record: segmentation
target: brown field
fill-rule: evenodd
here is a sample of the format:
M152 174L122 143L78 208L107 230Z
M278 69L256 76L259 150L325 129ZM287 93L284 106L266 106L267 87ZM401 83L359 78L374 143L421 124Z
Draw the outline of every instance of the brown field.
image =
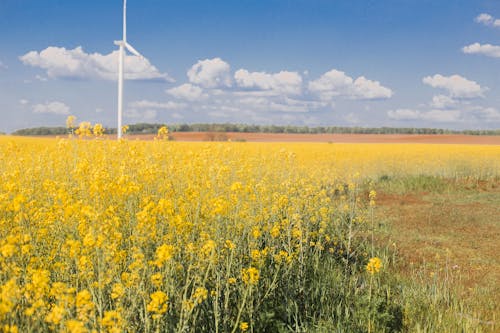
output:
M236 133L232 132L224 133L192 132L174 132L170 134L173 139L177 141L225 141L229 140L234 141L263 142L321 142L344 143L418 143L441 144L470 144L493 145L500 145L500 136L483 136L461 135L409 135L387 134L287 134L265 133ZM149 135L129 135L130 140L134 138L138 139L151 140L155 136L151 134Z

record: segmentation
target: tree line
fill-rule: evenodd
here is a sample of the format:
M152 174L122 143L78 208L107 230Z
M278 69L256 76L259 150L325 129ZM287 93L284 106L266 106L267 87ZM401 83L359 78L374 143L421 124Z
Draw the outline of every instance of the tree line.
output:
M275 133L298 134L454 134L477 135L500 135L500 129L492 130L456 130L433 128L410 128L378 127L374 128L364 127L319 126L315 127L304 126L278 125L263 125L219 123L170 124L172 125L156 123L136 123L128 126L127 134L156 134L158 130L163 126L168 126L170 132L227 132L250 133ZM65 127L35 127L17 130L10 134L22 136L68 135L69 129ZM104 134L116 134L116 128L105 128Z

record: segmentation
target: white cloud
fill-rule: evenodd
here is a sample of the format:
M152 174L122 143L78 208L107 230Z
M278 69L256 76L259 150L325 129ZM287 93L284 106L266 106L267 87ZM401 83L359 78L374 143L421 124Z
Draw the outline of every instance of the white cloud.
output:
M421 113L420 117L424 120L439 122L456 122L460 120L461 116L461 112L458 110L432 110L430 111Z
M493 21L493 17L490 15L486 13L481 13L483 14L478 15L475 19L476 22L488 25L489 23L490 25Z
M481 119L483 120L492 121L500 121L500 111L494 108L490 107L482 108L484 107L478 107L476 110L476 116Z
M325 107L328 103L323 102L299 100L286 97L272 98L268 97L248 96L244 96L231 100L222 101L223 103L236 106L245 110L249 110L259 112L278 112L301 113L306 113L321 107Z
M7 69L8 67L9 66L5 65L1 60L0 63L0 69Z
M188 70L187 75L191 83L197 84L201 86L206 88L229 87L233 84L232 83L230 72L230 65L221 59L219 58L215 58L211 59L207 59L199 61Z
M319 79L309 82L309 90L320 97L323 100L331 100L335 97L339 96L354 99L389 99L393 94L392 90L381 85L380 82L367 79L363 76L361 76L354 80L343 72L334 69L322 75Z
M358 124L360 121L359 116L352 112L350 113L349 113L343 117L346 122L353 124Z
M499 46L488 44L473 43L469 45L462 48L462 51L467 54L478 54L496 58L500 58L500 46Z
M44 82L48 81L49 80L45 77L38 75L36 75L35 78L36 80Z
M240 69L233 75L238 86L244 88L251 88L270 91L274 91L281 94L300 94L302 86L302 77L297 72L281 71L278 73L271 74L264 72L250 72L244 69Z
M477 82L469 80L461 76L457 75L448 76L448 77L438 74L432 76L428 76L423 78L423 83L428 85L434 88L439 88L447 90L450 94L452 98L474 98L483 97L483 92L487 89L481 87Z
M90 54L85 52L81 46L71 50L62 47L49 47L39 52L35 51L31 51L20 57L20 60L26 65L39 68L45 70L49 78L88 79L94 79L117 80L118 58L119 52L115 51L106 55L95 53ZM160 80L172 82L174 81L168 74L162 73L146 59L136 56L126 55L125 60L125 78L131 80Z
M172 113L171 116L172 118L177 119L179 120L184 118L184 116L182 114L178 113Z
M24 105L30 104L29 103L29 101L25 99L20 99L19 102L19 104Z
M37 104L32 107L34 113L50 114L63 115L69 115L70 113L70 109L67 105L62 102L55 101L53 102L48 102L44 104Z
M207 113L210 116L216 118L228 118L230 115L226 112L223 111L225 110L221 110L217 111L211 111Z
M181 109L186 107L187 105L184 103L179 103L170 101L162 103L163 102L159 102L144 100L140 100L142 101L137 101L129 103L129 107L135 109L155 109L176 110Z
M389 118L395 120L402 120L406 121L413 120L422 120L436 122L456 122L461 120L461 112L458 110L434 110L423 112L418 110L406 109L398 109L386 112Z
M153 110L149 109L146 110L128 109L124 114L125 117L137 121L151 121L156 119L157 115L157 110Z
M387 114L390 119L399 120L416 120L420 118L420 111L408 109L399 109L395 110L391 110L387 112Z
M432 102L430 103L431 107L438 109L449 109L454 107L457 105L457 101L450 97L445 95L435 95L437 96L433 96Z
M475 18L475 22L483 24L487 26L500 27L500 19L497 19L492 16L491 15L486 13L483 13L479 15Z
M207 98L208 94L204 93L202 88L188 83L179 86L167 90L166 92L172 96L179 99L185 99L183 100L193 101Z

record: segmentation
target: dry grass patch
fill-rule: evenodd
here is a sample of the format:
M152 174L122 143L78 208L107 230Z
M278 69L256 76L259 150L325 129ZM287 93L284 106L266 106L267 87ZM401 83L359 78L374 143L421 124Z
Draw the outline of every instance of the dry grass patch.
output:
M422 270L427 276L429 281L436 276L449 282L451 286L477 313L478 319L490 324L498 325L500 293L500 260L498 256L500 240L500 189L497 182L468 189L461 187L451 187L441 193L435 192L424 192L408 194L379 193L377 219L388 223L390 231L384 237L385 242L395 243L398 256L398 266L401 273L408 277L415 275L415 271Z

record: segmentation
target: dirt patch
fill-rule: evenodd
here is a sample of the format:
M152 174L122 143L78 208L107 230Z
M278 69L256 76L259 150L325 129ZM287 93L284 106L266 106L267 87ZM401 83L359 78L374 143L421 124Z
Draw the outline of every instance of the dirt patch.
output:
M480 136L458 135L400 135L368 134L287 134L265 133L243 133L227 132L223 138L233 141L264 142L311 142L354 143L419 143L442 144L470 144L493 145L500 145L500 136ZM174 132L170 134L173 139L177 141L214 141L209 139L214 136L214 133L198 132ZM156 136L151 134L149 135L126 135L129 139L152 140Z
M500 291L500 260L498 256L500 240L500 209L494 202L473 202L465 204L456 202L451 198L447 198L442 195L430 194L408 195L380 194L378 200L377 219L389 222L391 232L385 240L395 244L400 260L399 264L402 271L410 274L416 267L428 266L430 271L439 272L449 272L459 277L460 283L467 289L481 289L488 290L497 296ZM500 190L496 188L490 189L491 197L500 197Z
M427 193L422 193L421 195L407 194L402 195L383 193L379 193L381 194L377 194L377 202L379 206L386 207L402 205L420 205L428 203L422 199Z

